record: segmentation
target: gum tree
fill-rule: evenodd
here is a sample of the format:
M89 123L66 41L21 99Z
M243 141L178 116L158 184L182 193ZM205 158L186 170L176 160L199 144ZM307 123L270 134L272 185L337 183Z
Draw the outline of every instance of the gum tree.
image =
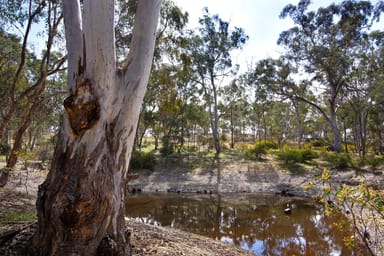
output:
M220 81L232 74L237 70L233 67L230 53L235 50L242 49L248 38L243 29L236 27L230 30L229 22L224 21L217 15L210 15L206 7L204 16L199 19L200 26L199 29L199 34L192 34L190 40L190 47L187 55L190 56L191 69L195 76L191 80L201 88L201 94L206 102L210 118L210 123L216 152L215 157L217 159L221 151L219 129L219 113L218 106Z
M355 56L353 55L356 48L366 36L373 15L374 7L369 1L344 1L339 4L332 4L327 7L320 8L316 11L307 11L311 1L307 0L301 0L297 6L291 5L287 5L283 10L280 17L285 18L289 16L295 24L292 28L281 33L277 44L285 46L287 50L287 56L289 56L308 73L313 75L312 81L316 81L319 85L325 87L322 93L324 101L322 105L303 97L296 97L297 100L303 101L315 108L322 114L330 126L333 134L333 145L336 152L341 152L341 136L339 127L337 110L342 102L342 96L350 82L350 73Z
M160 10L161 0L139 1L135 17L135 21L130 48L125 65L121 69L117 68L114 31L114 2L102 0L84 0L81 5L79 0L65 0L63 6L66 39L68 54L68 68L67 87L69 95L64 102L65 113L49 174L39 189L37 202L38 228L32 242L37 255L129 255L129 242L125 232L124 209L124 193L129 162L140 108L148 80L153 56L156 29Z
M49 80L63 71L66 58L58 51L53 50L59 46L57 42L60 37L60 27L63 17L60 4L55 1L3 1L0 5L0 17L2 49L0 51L1 94L0 121L0 139L8 143L8 132L13 130L12 147L5 168L0 170L0 186L4 186L7 182L10 171L14 169L23 146L23 140L35 116L39 114L43 104L47 104L48 98L55 98L54 94L48 95L47 91L52 87ZM41 53L38 57L32 49L33 33L35 29L40 30L38 38L46 43L41 44Z

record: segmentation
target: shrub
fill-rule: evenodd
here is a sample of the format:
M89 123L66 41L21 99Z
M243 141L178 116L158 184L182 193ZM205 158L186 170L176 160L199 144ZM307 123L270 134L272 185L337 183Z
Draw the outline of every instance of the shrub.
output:
M370 156L372 157L367 157L359 161L361 162L358 163L360 167L361 166L367 165L373 167L377 167L382 164L384 164L384 157L382 156Z
M132 154L131 158L130 163L132 169L148 169L152 171L153 171L156 163L155 156L153 152L133 151Z
M258 141L252 148L246 150L246 156L251 159L261 159L261 155L266 154L268 149L277 149L278 147L277 143L274 142L269 140Z
M286 151L281 151L277 153L278 158L281 160L285 161L286 163L291 162L296 163L300 163L303 161L302 158L302 154L297 150L284 150Z
M0 143L0 155L7 155L9 152L11 148L8 144L1 142Z
M253 146L250 144L239 142L241 143L236 143L235 146L235 150L243 152L245 152Z
M255 143L258 144L265 145L263 146L267 149L278 149L278 144L275 142L271 140L262 140L262 141Z
M301 150L303 158L303 160L304 162L313 160L314 159L318 157L318 155L315 151L308 149L303 149L305 150Z
M319 180L319 185L323 187L323 192L319 196L320 201L324 203L326 215L333 214L348 213L346 221L335 222L335 227L345 231L345 227L353 227L352 234L348 232L344 238L346 245L354 246L355 241L363 241L363 245L372 253L369 255L379 255L384 250L384 242L380 234L384 233L384 225L382 225L384 218L384 198L383 200L384 191L375 189L369 185L370 181L363 178L361 183L357 186L346 185L344 182L336 183L332 181L331 173L326 169L324 169ZM312 183L309 183L305 188L311 188ZM343 156L339 158L344 158L346 154L338 154ZM355 240L354 238L360 238Z
M295 163L303 163L312 160L317 157L317 153L309 149L294 149L292 150L286 150L278 152L277 155L279 159L285 161L286 163L290 162Z
M351 157L349 154L345 153L330 153L332 154L327 154L326 161L328 161L333 168L344 168L351 167L353 166Z
M169 137L170 136L165 136L161 138L162 142L162 148L160 150L161 155L164 157L166 157L170 155L174 152L174 149Z
M311 145L314 147L322 147L327 146L327 144L324 140L320 139L316 139L312 141L311 140Z

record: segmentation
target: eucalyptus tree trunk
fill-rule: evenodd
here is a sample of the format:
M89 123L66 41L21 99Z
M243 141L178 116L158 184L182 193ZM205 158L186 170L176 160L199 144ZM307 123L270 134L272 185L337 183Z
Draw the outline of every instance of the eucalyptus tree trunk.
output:
M299 107L296 100L293 98L291 101L293 105L295 111L297 122L296 120L297 126L297 140L299 149L303 148L302 147L303 129L303 124Z
M329 116L329 120L333 136L333 144L334 150L335 152L340 153L342 149L342 140L339 128L338 127L337 121L336 104L336 99L337 95L336 90L337 92L336 86L332 86L332 92L329 101L329 109L330 113Z
M219 126L218 103L218 94L216 85L214 80L215 76L213 72L210 72L210 79L213 95L213 113L210 113L211 119L211 125L214 142L215 148L215 159L218 159L221 152Z
M140 109L149 76L153 54L156 28L158 20L161 0L139 1L132 40L126 66L121 70L116 69L114 27L114 1L100 0L83 0L83 11L78 0L65 0L63 6L68 55L68 78L67 85L69 94L64 103L65 113L49 174L44 182L39 188L37 203L38 221L38 228L33 239L33 246L37 255L130 255L129 242L125 233L124 202L125 183Z

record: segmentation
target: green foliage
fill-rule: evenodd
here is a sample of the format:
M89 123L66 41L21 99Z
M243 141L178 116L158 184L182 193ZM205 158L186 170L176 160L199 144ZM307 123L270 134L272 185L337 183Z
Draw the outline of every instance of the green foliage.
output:
M9 152L11 148L8 144L1 142L0 143L0 155L7 155Z
M308 149L293 149L291 150L286 150L278 152L277 155L279 159L284 161L287 163L303 163L314 159L318 157L317 153L315 151Z
M263 146L267 149L278 149L278 144L275 142L271 140L263 140L255 144L260 144L265 145Z
M367 181L363 179L359 185L355 186L346 185L345 183L336 183L331 180L332 174L325 168L322 173L321 177L318 181L323 188L322 194L319 197L320 201L324 203L327 214L343 214L348 213L345 225L341 222L335 224L336 228L345 230L345 227L353 227L353 234L348 234L344 239L347 246L354 247L357 236L373 255L378 255L384 251L384 243L381 238L380 234L384 232L382 223L384 223L384 190L375 189L371 186L367 185ZM312 182L306 186L309 188L313 185Z
M166 157L170 155L174 152L174 149L172 143L171 144L169 136L164 136L161 138L162 142L162 146L160 150L162 157Z
M304 162L313 160L314 159L318 157L318 155L315 151L308 149L304 149L300 151L302 151L303 160Z
M133 151L132 154L131 158L130 163L132 169L147 169L153 171L156 164L155 156L153 152Z
M327 145L327 143L322 139L315 139L311 141L311 145L314 147L323 147Z
M253 147L246 150L246 156L251 159L258 159L260 160L262 155L266 154L268 149L277 149L278 147L277 143L274 142L270 140L264 140L257 142Z
M345 168L352 167L353 165L351 156L347 153L330 153L326 154L326 161L328 161L332 168Z
M37 219L36 214L35 212L29 212L9 210L5 210L4 212L0 214L0 227L2 222L21 222L32 221Z
M384 164L384 156L372 156L361 160L359 164L361 166L367 165L372 167L376 167L382 164Z

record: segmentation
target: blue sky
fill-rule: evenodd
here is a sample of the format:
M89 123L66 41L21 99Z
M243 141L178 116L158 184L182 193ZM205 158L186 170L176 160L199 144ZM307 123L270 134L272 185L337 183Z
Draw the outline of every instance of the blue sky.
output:
M281 32L292 27L293 23L290 18L280 19L279 15L284 7L289 4L297 5L300 0L192 0L173 0L176 4L189 13L189 19L190 27L194 28L198 26L198 20L203 14L203 8L208 7L210 14L218 14L220 18L230 22L230 26L234 26L243 28L249 37L249 41L242 52L233 55L233 61L241 66L241 71L247 71L247 66L261 59L269 57L277 58L282 50L277 45L277 40ZM343 1L327 0L313 0L311 9L316 9L322 6L327 6L334 2L339 3ZM376 3L378 0L373 0L372 3Z

